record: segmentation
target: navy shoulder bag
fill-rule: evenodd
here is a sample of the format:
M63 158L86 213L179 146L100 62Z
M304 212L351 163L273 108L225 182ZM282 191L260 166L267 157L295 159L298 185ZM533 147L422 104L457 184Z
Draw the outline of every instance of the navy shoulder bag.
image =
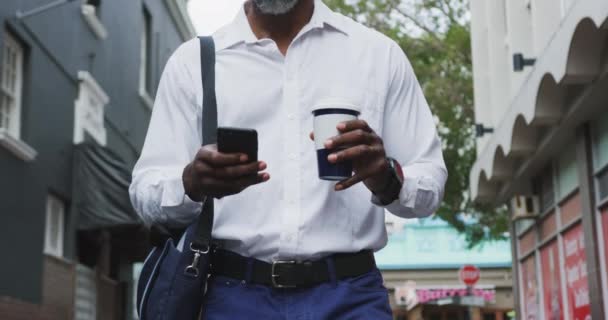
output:
M177 246L175 242L176 237L167 237L152 249L144 263L138 283L137 294L137 301L138 313L141 320L196 320L200 315L210 267L210 253L212 249L211 234L213 223L213 198L207 198L203 204L202 212L196 221L182 233L180 242L183 246ZM201 66L203 89L203 128L202 141L203 145L216 143L217 137L217 109L215 91L215 47L212 37L201 37Z

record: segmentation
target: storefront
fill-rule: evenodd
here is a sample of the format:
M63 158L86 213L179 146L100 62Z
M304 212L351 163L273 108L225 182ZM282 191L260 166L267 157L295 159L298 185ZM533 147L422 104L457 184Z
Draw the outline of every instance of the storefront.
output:
M478 154L470 176L472 200L499 206L508 205L512 219L511 230L516 308L521 319L576 320L607 319L608 295L607 269L608 245L608 2L597 0L560 0L553 3L537 0L500 0L489 5L486 0L472 0L472 35L474 51L476 122L484 127L493 128L493 133L477 138ZM514 61L503 69L492 68L495 61Z
M376 254L377 261L385 280L385 284L390 292L391 303L396 320L508 320L513 314L514 304L512 290L510 245L508 240L497 242L485 243L473 249L468 249L464 237L446 223L432 218L395 227L390 225L394 222L388 221L390 233L388 246ZM465 265L473 265L479 268L479 280L470 290L460 280L460 268Z

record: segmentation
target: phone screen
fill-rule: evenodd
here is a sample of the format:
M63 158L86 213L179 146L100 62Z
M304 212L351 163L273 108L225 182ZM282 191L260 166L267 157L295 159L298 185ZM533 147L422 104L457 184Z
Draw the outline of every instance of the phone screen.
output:
M258 138L257 131L253 129L236 128L228 127L218 127L218 151L224 153L243 153L247 155L250 161L258 161Z

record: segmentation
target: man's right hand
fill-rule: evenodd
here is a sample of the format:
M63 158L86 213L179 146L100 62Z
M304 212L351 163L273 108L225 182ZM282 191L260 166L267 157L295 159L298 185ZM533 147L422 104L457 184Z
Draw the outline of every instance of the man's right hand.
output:
M194 160L184 168L182 179L186 194L194 201L200 202L207 196L220 199L226 196L237 194L250 186L268 181L270 177L268 173L262 173L267 167L266 163L261 161L257 162L249 162L245 154L228 154L217 152L217 145L205 145L197 153Z

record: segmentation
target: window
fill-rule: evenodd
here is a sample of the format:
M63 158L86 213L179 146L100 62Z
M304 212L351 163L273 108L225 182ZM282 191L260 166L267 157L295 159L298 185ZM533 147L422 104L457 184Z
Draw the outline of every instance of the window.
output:
M554 203L553 173L553 168L550 166L541 172L540 176L535 179L534 184L535 193L539 196L540 208L541 214L553 207Z
M144 7L143 14L144 21L143 26L143 30L141 35L140 78L140 95L144 100L144 101L150 108L152 105L153 82L152 73L153 60L152 57L152 45L153 41L152 32L152 18L148 10Z
M578 180L578 176L576 160L576 155L575 146L572 144L568 144L567 147L563 148L563 154L559 157L558 162L558 178L557 176L559 198L561 200L577 188L579 183Z
M65 207L64 203L56 197L51 195L47 196L46 211L45 240L44 247L44 253L55 256L61 257L63 254L64 239Z
M89 5L93 6L98 9L99 9L99 8L101 4L101 0L88 0L85 2Z
M496 314L494 313L485 313L483 317L484 320L496 320Z
M83 71L78 72L79 86L79 94L78 98L75 102L74 127L74 144L82 143L85 139L85 133L94 139L101 145L105 147L107 140L107 136L104 117L105 113L105 108L110 100L108 96L100 85L89 72Z
M597 176L598 182L598 188L600 200L607 199L608 199L608 169L603 171Z
M20 138L21 112L21 106L23 79L24 49L18 40L11 34L11 33L4 31L4 40L2 52L2 59L0 85L0 131L4 131L16 138Z
M603 113L598 120L594 125L594 166L597 171L608 165L608 113Z

